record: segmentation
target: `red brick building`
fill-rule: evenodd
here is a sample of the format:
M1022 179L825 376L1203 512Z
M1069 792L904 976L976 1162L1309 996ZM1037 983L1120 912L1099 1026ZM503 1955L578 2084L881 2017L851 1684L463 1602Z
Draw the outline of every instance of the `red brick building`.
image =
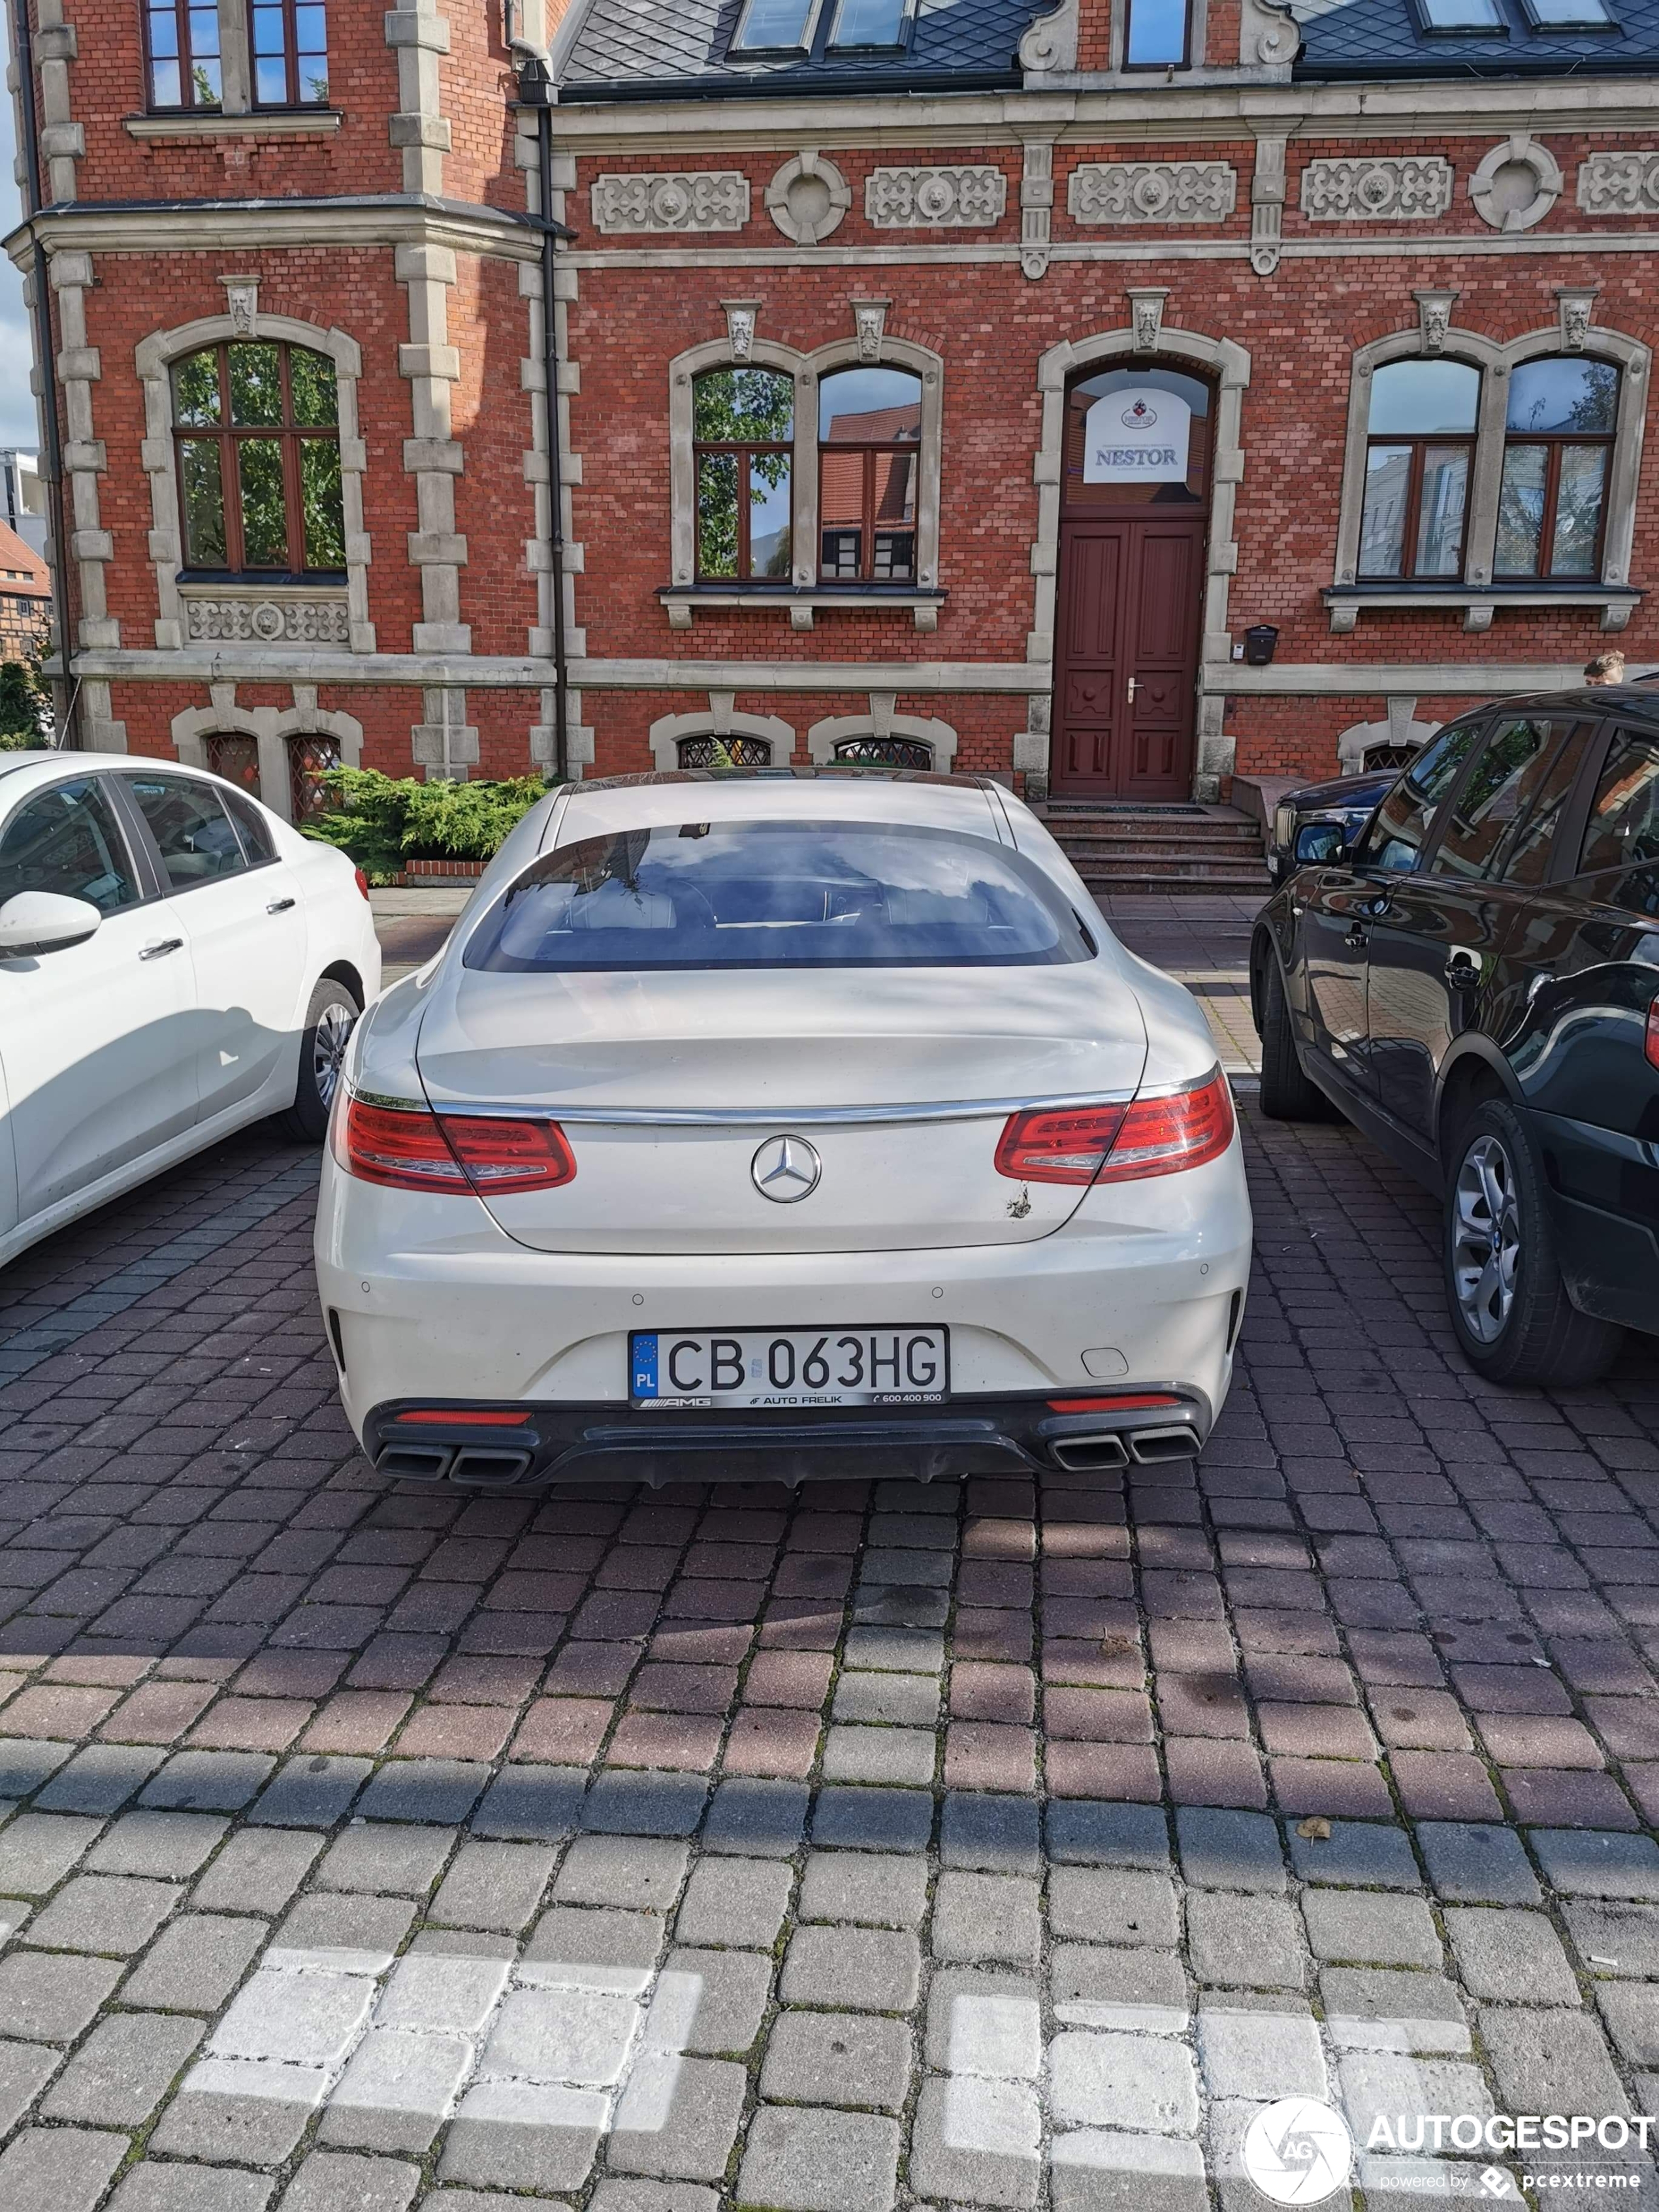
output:
M9 243L51 325L42 465L55 450L77 742L212 763L299 807L331 758L434 775L617 771L708 758L719 745L775 763L878 756L999 772L1057 793L1159 800L1223 792L1231 774L1331 773L1370 743L1418 736L1471 696L1566 681L1607 642L1650 662L1659 538L1644 447L1659 234L1656 0L1069 0L1040 15L1030 0L577 0L556 24L537 0L363 7L319 0L12 0L31 216Z

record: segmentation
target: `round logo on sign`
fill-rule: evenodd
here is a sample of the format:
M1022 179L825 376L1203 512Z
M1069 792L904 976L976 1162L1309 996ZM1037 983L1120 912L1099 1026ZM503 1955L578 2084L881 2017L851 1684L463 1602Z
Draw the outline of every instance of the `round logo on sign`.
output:
M1158 417L1157 410L1148 404L1145 399L1138 398L1130 406L1121 412L1121 420L1125 427L1131 429L1149 429L1157 423Z
M1243 2140L1242 2161L1246 2176L1264 2197L1277 2204L1303 2206L1318 2204L1334 2194L1349 2176L1352 2151L1352 2136L1342 2117L1328 2105L1310 2098L1288 2098L1264 2108L1250 2124Z

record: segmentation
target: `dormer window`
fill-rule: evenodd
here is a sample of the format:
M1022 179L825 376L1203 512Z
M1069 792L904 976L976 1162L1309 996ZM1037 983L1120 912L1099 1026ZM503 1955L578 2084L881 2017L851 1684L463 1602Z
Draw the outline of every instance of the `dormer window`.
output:
M907 44L914 15L915 0L840 0L828 45L831 52L857 50L898 51Z
M1127 0L1127 11L1124 49L1124 66L1128 70L1183 68L1188 64L1190 37L1190 0Z
M1522 0L1523 9L1533 29L1546 33L1565 31L1617 31L1620 27L1603 0Z
M1465 36L1508 36L1509 27L1497 0L1418 0L1424 30L1431 34Z
M728 52L735 56L807 52L811 47L819 10L819 0L748 0Z

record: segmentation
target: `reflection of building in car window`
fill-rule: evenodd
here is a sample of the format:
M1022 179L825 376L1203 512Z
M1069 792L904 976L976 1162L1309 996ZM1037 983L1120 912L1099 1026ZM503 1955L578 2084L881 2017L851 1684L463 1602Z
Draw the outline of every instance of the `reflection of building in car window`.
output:
M121 840L105 799L89 781L61 784L22 806L0 837L0 904L22 891L41 891L85 900L107 913L137 900L137 893L125 862Z
M1616 739L1602 771L1581 850L1580 869L1583 873L1626 869L1632 873L1597 888L1595 895L1622 908L1648 915L1659 915L1659 740L1623 735Z

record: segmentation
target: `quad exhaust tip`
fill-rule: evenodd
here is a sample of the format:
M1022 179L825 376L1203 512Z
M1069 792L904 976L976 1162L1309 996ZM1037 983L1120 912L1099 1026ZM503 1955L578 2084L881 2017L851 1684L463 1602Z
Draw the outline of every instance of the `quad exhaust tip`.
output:
M376 1471L396 1480L428 1483L444 1481L498 1486L516 1482L529 1471L533 1459L530 1450L495 1449L469 1445L398 1443L383 1449L375 1462Z
M1130 1463L1157 1464L1197 1456L1201 1445L1195 1431L1184 1425L1147 1428L1123 1432L1108 1431L1051 1438L1048 1449L1055 1462L1070 1472L1091 1472L1119 1469Z

